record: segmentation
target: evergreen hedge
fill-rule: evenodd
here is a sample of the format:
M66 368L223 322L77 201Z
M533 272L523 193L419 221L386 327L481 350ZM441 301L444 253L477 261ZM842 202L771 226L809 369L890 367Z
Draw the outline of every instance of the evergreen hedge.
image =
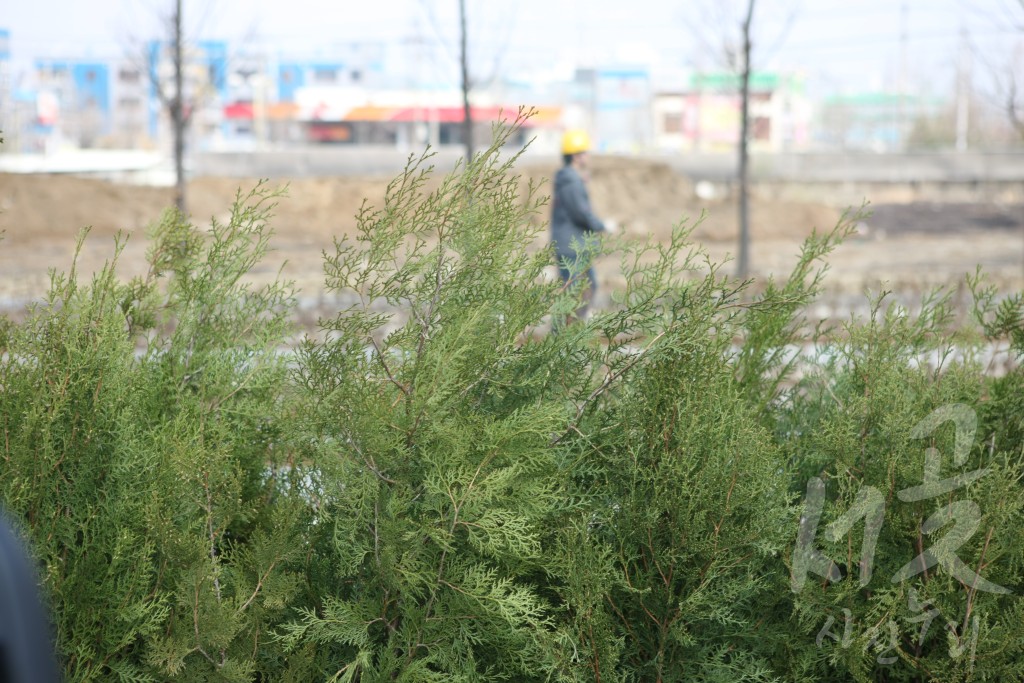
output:
M257 288L246 277L267 255L274 194L262 186L237 200L229 221L204 232L172 212L152 230L149 275L123 284L117 277L117 258L87 283L74 271L53 277L50 295L19 322L0 322L0 501L33 547L54 621L58 651L67 681L950 681L1019 679L1024 667L1021 459L1024 454L1024 374L1017 363L997 377L985 367L993 344L1013 360L1024 353L1024 298L997 296L979 274L970 279L974 316L961 321L947 293L937 292L911 312L875 295L871 315L830 330L808 324L802 314L820 290L827 254L847 235L854 216L808 241L791 276L758 292L726 275L688 240L692 224L677 227L669 244L587 243L592 253L618 254L627 285L609 308L568 327L561 323L578 305L579 292L544 278L550 255L534 248L544 201L535 186L523 189L502 149L513 129L505 129L487 151L428 190L429 157L416 158L390 186L383 205L359 212L359 233L325 256L326 285L351 303L288 353L296 293L284 281Z

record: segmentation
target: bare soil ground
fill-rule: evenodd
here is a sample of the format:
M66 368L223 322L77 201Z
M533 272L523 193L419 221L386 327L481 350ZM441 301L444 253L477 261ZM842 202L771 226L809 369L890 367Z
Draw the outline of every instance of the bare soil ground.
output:
M841 313L863 299L863 289L886 287L911 300L930 286L957 282L980 265L998 287L1006 291L1024 290L1024 204L916 203L873 206L858 235L841 246L831 259L822 312ZM172 202L171 189L121 185L70 176L0 175L0 309L16 316L26 303L46 293L49 269L67 270L71 266L76 234L84 227L92 228L79 257L79 272L93 272L113 255L113 236L121 231L130 237L118 264L124 278L144 272L147 229ZM736 253L736 204L732 198L699 200L690 181L657 162L616 158L595 158L591 181L591 196L598 214L618 221L629 238L665 240L675 223L696 224L692 237L717 261ZM381 203L389 177L295 179L277 206L273 222L275 254L254 276L273 277L284 260L284 276L295 280L302 293L301 306L309 320L332 306L332 298L322 291L322 250L331 250L333 237L354 232L357 212L362 202ZM755 192L751 208L752 265L755 275L784 277L795 261L801 241L813 231L833 228L846 207L831 203L826 195L816 202L787 201ZM208 178L193 179L189 188L190 214L200 226L213 217L226 218L237 191L253 188L256 179ZM622 282L616 260L608 258L597 264L602 292L597 305ZM528 166L518 169L524 179L546 180L555 168Z

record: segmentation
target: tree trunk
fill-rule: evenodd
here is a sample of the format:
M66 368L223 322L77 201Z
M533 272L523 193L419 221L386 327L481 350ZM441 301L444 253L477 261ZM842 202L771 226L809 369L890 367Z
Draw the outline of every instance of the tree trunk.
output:
M461 83L463 103L463 135L467 162L471 161L473 156L473 121L469 98L470 88L467 47L467 29L465 0L459 0L460 20L460 51Z
M743 42L741 84L741 127L739 143L738 183L739 187L739 242L737 268L737 277L746 278L749 272L749 250L750 246L749 225L749 171L748 167L749 155L749 111L751 64L751 29L755 0L748 0L747 12L742 26Z
M175 193L175 205L182 214L186 214L186 183L184 165L184 153L187 122L184 104L183 68L182 0L176 0L173 22L173 46L174 92L172 97L170 110L173 140L176 188Z

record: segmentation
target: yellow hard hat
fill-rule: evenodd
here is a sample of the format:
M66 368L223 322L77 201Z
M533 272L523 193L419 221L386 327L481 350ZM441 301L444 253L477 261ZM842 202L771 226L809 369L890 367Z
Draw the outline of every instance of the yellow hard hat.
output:
M562 154L567 155L576 154L582 152L589 151L591 144L590 138L586 131L578 129L565 131L562 141Z

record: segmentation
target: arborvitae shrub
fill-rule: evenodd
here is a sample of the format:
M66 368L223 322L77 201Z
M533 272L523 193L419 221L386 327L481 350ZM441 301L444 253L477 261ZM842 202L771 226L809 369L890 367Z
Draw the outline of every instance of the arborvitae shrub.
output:
M0 322L0 501L21 523L41 566L67 680L298 681L918 681L1015 680L1021 677L1021 458L1024 423L1019 364L995 378L987 373L986 344L1008 342L1013 358L1024 352L1021 298L1001 299L975 279L975 316L958 324L946 297L930 298L913 314L878 299L871 317L826 330L802 318L820 285L826 256L846 234L850 221L808 241L793 274L754 297L748 284L727 277L687 240L692 225L678 226L668 244L589 241L587 252L619 257L627 288L588 320L565 325L581 294L546 276L551 259L534 227L545 204L533 186L524 195L503 147L515 129L498 131L492 148L432 186L428 155L417 159L392 183L382 206L361 211L358 232L325 257L326 284L352 305L327 318L297 349L286 350L294 299L287 284L249 285L246 275L267 253L270 194L260 188L237 203L230 222L203 233L171 213L153 231L149 276L121 284L115 260L86 286L75 274L54 277L50 296L20 323Z
M286 668L285 661L265 652L275 621L292 610L299 583L288 567L301 552L299 507L277 492L265 473L276 460L275 441L284 412L285 366L277 351L288 328L290 291L279 283L256 289L241 280L267 250L267 193L261 189L239 201L229 221L204 235L172 212L154 229L150 275L123 285L115 277L116 258L85 286L74 272L54 277L50 295L5 335L0 366L0 421L4 437L0 487L4 507L21 521L43 568L44 586L55 622L58 648L68 681L199 679L244 680Z
M846 229L812 240L786 287L769 287L762 299L744 303L745 284L729 281L689 249L687 229L678 228L669 245L618 244L628 286L610 310L564 329L557 324L578 303L540 276L551 256L530 254L532 195L518 198L510 160L499 161L500 135L494 148L429 193L419 159L390 188L383 208L363 211L356 240L340 242L327 263L328 283L359 302L324 323L323 341L309 340L300 351L298 378L309 402L299 427L303 463L335 487L325 491L310 562L323 587L322 604L288 627L287 643L319 642L326 673L348 680L423 679L663 678L761 676L772 650L769 624L749 629L785 584L783 556L793 513L784 459L763 416L778 386L781 348L795 335L794 311L810 300L819 281L815 265ZM757 351L732 352L735 337L753 337ZM542 337L532 333L553 321L557 332ZM398 321L387 310L407 312Z
M1021 677L1021 640L1013 624L1020 616L1022 517L1020 448L1000 449L992 438L1002 428L979 417L1007 408L985 393L1007 381L984 376L983 349L975 339L949 330L953 315L948 296L929 297L915 315L880 296L869 319L848 324L845 336L827 341L831 360L806 379L788 411L790 434L785 445L798 475L792 484L802 497L811 498L807 482L814 476L822 483L824 494L815 547L838 563L843 580L832 583L813 571L795 598L795 624L803 647L786 665L808 679L912 681L1011 680ZM829 540L825 529L851 510L867 516L839 524L841 533ZM873 552L865 552L865 537L876 546ZM872 563L870 581L865 578L866 560ZM791 560L796 564L801 550L795 548Z
M286 629L285 641L294 648L315 641L324 676L347 680L523 680L547 676L553 665L555 618L541 591L544 580L543 534L565 503L558 494L558 462L550 440L565 425L565 395L558 390L563 358L573 350L568 336L536 341L530 331L540 326L560 293L540 279L549 255L530 250L529 217L539 204L535 196L519 197L517 180L509 172L516 158L497 160L506 131L488 152L429 192L425 188L427 157L416 160L390 185L383 207L360 211L358 236L340 242L326 263L328 285L360 302L323 322L323 341L309 340L299 349L297 376L305 403L295 427L302 461L323 483L316 527L310 529L309 573L317 580L317 603Z

